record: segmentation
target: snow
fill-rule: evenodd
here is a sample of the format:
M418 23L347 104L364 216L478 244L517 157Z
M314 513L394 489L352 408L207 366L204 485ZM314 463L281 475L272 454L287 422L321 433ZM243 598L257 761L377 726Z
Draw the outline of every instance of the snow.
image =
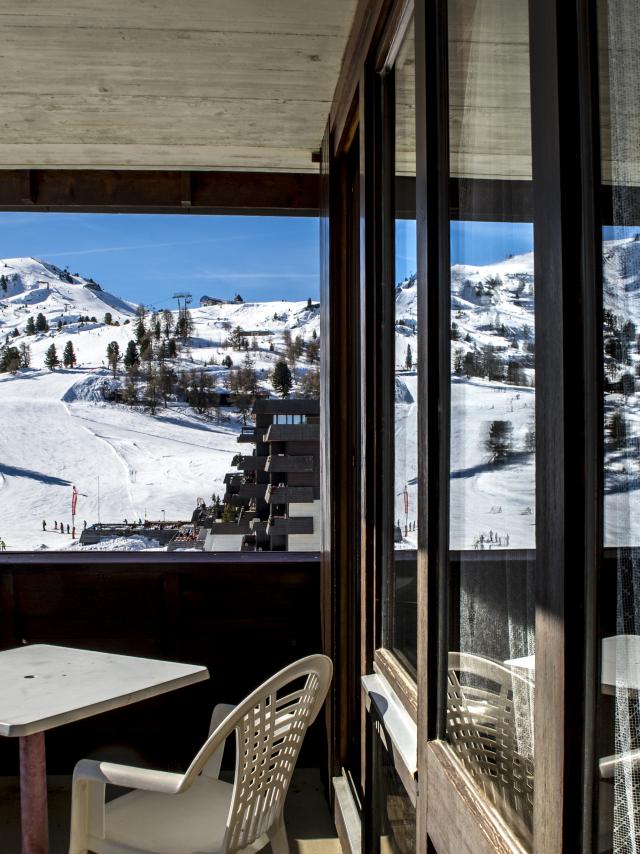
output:
M78 534L85 519L91 524L99 520L99 500L102 521L144 518L162 519L164 509L167 518L190 519L198 496L222 491L222 479L237 448L238 424L211 425L176 409L153 416L126 407L83 399L82 384L92 385L96 377L81 371L39 371L0 377L0 403L3 425L15 425L16 429L3 428L3 451L0 466L0 531L9 549L33 549L42 544L59 550L62 537L53 527L53 520L71 524L70 508L72 484L79 492L76 521ZM42 519L47 521L47 531L42 531ZM67 402L71 389L75 400Z
M135 306L35 258L0 260L0 276L7 276L7 291L0 290L0 336L12 345L29 344L32 357L31 368L0 376L1 451L0 458L0 534L9 549L68 548L72 541L51 530L54 520L69 522L72 484L80 491L77 520L98 521L98 477L101 521L117 522L127 518L190 518L197 498L224 492L222 480L238 450L236 440L240 425L237 417L218 422L199 416L184 404L173 403L153 416L145 411L103 401L103 391L112 381L106 362L106 344L116 340L122 353L134 335ZM451 443L451 549L473 549L484 538L487 547L533 548L535 544L535 460L525 440L532 429L535 406L535 338L533 253L528 253L486 266L456 265L452 268L451 321L456 325L452 336ZM265 390L275 361L283 356L285 332L309 340L320 332L320 309L305 302L268 301L191 308L194 334L176 362L177 370L204 368L220 388L227 372L221 363L228 354L237 365L245 356L226 345L231 330L239 325L256 345L250 352ZM405 535L398 548L416 548L417 532L404 527L417 521L417 384L418 380L417 287L412 276L396 288L396 335L394 520ZM608 546L630 543L640 515L640 463L635 445L640 441L640 392L624 396L613 389L604 399L607 418L616 408L626 414L631 440L627 448L606 450L605 542ZM631 319L640 331L640 242L630 238L604 242L605 306L624 322ZM467 356L480 354L490 346L502 368L514 363L520 369L520 386L473 376L455 368ZM506 462L496 463L486 443L491 421L511 421L513 450ZM71 339L79 362L75 369L50 371L44 367L44 352L54 342L59 355ZM26 319L40 312L46 316L52 331L31 336L25 334ZM149 548L149 542L101 543L100 548ZM640 355L634 342L626 371L640 370ZM619 379L621 369L613 365L610 374L612 382ZM96 322L80 324L80 316L96 317ZM298 381L308 366L302 362L296 372ZM112 313L113 325L103 322L106 311ZM407 364L407 347L411 348L412 364ZM408 497L408 513L405 517L405 490Z
M84 551L124 551L128 552L145 551L164 551L165 549L160 547L159 541L136 536L129 537L114 537L101 540L101 542L95 544L83 546L78 541L74 541L67 549L71 551L79 550Z
M223 415L220 421L199 415L185 404L172 402L152 415L140 409L104 401L103 390L114 382L105 357L108 343L117 340L122 354L135 333L135 305L112 295L87 280L33 258L0 260L0 276L7 276L7 291L0 286L0 335L11 346L29 345L31 352L31 368L0 374L0 535L9 550L83 548L53 529L54 521L71 524L70 504L73 484L79 492L76 520L77 536L85 519L88 524L145 518L190 520L198 498L225 493L223 478L238 450L237 437L241 426L237 416ZM173 364L177 370L206 369L220 388L227 372L220 362L228 354L236 365L246 356L226 346L229 334L235 326L261 334L248 337L258 348L249 352L265 388L275 361L283 356L285 330L308 341L319 332L319 310L301 302L271 301L193 308L194 334ZM72 341L78 362L76 368L51 371L44 367L44 354L53 342L60 358L67 341ZM99 550L154 548L147 540L121 538L91 547ZM30 336L24 331L28 318L43 313L51 331ZM302 364L295 372L299 380L309 366ZM96 317L96 322L80 323L80 317ZM105 324L105 313L112 314L112 325Z

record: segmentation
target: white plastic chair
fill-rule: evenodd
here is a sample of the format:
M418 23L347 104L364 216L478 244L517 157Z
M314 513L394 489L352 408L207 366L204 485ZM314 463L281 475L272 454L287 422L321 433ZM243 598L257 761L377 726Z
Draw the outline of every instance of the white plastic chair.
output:
M233 852L257 852L271 842L273 854L288 854L289 850L283 816L284 801L305 734L323 705L332 677L332 661L324 655L312 655L289 665L264 683L237 706L219 705L213 710L209 736L184 775L84 759L76 765L73 778L70 854L175 854L229 854ZM234 731L236 735L236 765L233 785L218 779L225 741ZM105 784L130 788L136 790L105 803Z
M448 659L447 714L447 734L453 748L469 773L491 801L500 809L508 811L512 825L525 840L531 838L533 819L533 799L534 765L532 757L524 755L518 745L516 718L518 697L527 699L525 713L530 711L534 684L526 676L489 659L466 653L451 652Z

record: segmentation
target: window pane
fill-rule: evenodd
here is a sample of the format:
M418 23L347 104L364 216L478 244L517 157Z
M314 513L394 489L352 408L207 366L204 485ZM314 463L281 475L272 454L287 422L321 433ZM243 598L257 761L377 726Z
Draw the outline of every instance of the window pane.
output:
M393 650L410 672L415 673L417 640L417 591L416 578L418 519L417 509L417 303L415 201L415 89L414 28L412 23L406 35L395 65L393 80L395 113L394 158L394 250L393 264L395 289L394 306L395 347L393 369L393 410L394 424L393 447L393 528L391 542L393 546L392 565L387 568L386 589L386 613L384 645Z
M602 654L600 719L598 851L637 852L640 838L640 534L640 400L637 383L640 372L640 310L637 297L640 287L640 95L637 88L640 71L640 34L637 3L626 0L601 0L599 7L599 43L601 80L602 164L604 198L611 198L602 234L603 270L604 494L604 523L603 594L601 598Z
M450 485L450 526L451 642L448 666L447 728L449 740L475 781L527 846L531 842L534 756L533 731L535 504L535 343L533 227L521 188L531 177L529 94L528 10L527 0L450 0L449 11L451 173L459 206L451 223L450 336L451 380Z
M377 723L373 736L373 796L374 846L377 854L414 854L416 847L416 811L393 764L393 757L385 745L388 738Z
M6 213L0 242L0 427L3 436L0 463L0 548L24 551L222 551L259 550L316 551L319 547L319 374L318 229L314 219L204 216Z

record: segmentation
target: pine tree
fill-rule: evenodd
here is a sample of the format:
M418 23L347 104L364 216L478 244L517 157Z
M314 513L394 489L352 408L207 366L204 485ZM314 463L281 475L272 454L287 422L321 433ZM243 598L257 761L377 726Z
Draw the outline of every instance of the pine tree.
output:
M175 339L172 338L167 341L167 354L169 358L177 358L177 345Z
M125 367L129 370L139 365L140 361L138 350L135 341L130 340L125 351L124 362Z
M284 398L288 397L293 384L291 371L285 361L281 360L276 363L272 375L272 383L274 390Z
M150 365L147 381L144 392L145 402L151 414L154 415L158 407L161 397L161 393L156 370Z
M413 363L413 358L412 354L411 345L407 343L407 347L405 359L405 365L407 370L411 370Z
M47 321L45 317L42 313L38 313L35 323L35 328L37 332L46 332L50 329Z
M206 370L201 369L199 372L193 372L190 379L189 402L196 410L200 414L205 414L211 407L213 403L213 380Z
M318 368L313 368L306 371L300 383L300 393L302 397L312 399L319 399L320 395L320 372Z
M63 352L63 363L64 367L69 368L74 368L77 361L72 341L70 339L66 345Z
M107 347L107 361L113 373L113 377L116 378L117 367L120 360L120 351L119 344L115 341L111 341Z
M113 321L112 315L110 312L106 312L104 316L104 323L107 325L111 325Z
M146 335L146 329L143 317L139 317L138 321L136 325L135 330L136 341L139 346Z
M317 338L306 343L305 347L306 353L306 357L307 361L311 364L317 364L319 361L319 343Z
M34 335L36 331L35 323L33 316L29 316L26 324L25 331L27 335Z
M159 365L158 374L158 384L160 392L162 396L165 407L166 407L168 398L173 392L173 388L177 378L175 372L165 364L163 363Z
M8 282L7 278L5 274L2 274L2 276L0 276L0 286L5 293L7 292L8 288Z
M233 362L230 356L229 357L228 353L222 361L222 365L230 369L233 365Z
M490 423L487 438L485 442L485 447L491 454L491 460L495 463L503 463L507 461L512 454L513 450L512 442L513 426L511 421L495 420Z
M180 311L176 326L176 334L184 343L193 334L194 326L192 317L188 309L185 309Z
M18 349L19 348L6 346L0 350L0 372L7 372L16 373L20 365L20 353Z
M229 336L228 341L228 346L232 347L235 350L240 350L243 348L244 340L244 333L242 328L238 325L233 330Z
M31 363L31 349L29 345L25 343L21 343L19 348L20 358L20 367L29 368Z
M142 340L140 343L140 358L147 362L151 362L153 358L153 346L151 336L147 335Z
M509 360L507 367L507 375L506 380L508 384L515 385L525 385L525 376L519 364L513 360Z
M55 345L51 344L47 350L45 355L44 362L45 366L49 368L52 371L61 364L60 363L57 353Z
M610 418L608 427L612 445L615 450L622 450L625 446L627 441L628 431L627 423L623 412L619 410L615 410Z
M221 521L225 523L234 522L236 521L236 512L231 504L225 503L222 514Z

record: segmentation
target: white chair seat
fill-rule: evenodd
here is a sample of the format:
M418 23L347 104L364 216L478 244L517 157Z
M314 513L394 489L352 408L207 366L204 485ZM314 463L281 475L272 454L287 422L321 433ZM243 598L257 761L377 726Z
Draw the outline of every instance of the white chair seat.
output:
M105 807L105 822L106 840L156 854L216 854L222 850L227 818L232 798L233 785L201 775L189 789L178 795L174 795L136 790L107 803Z
M72 794L70 854L223 854L242 852L255 854L270 844L273 854L290 854L283 813L289 783L307 728L314 721L324 702L332 676L332 660L322 655L311 655L282 669L236 706L218 704L213 711L208 737L184 774L141 768L90 759L81 760L75 767ZM225 743L233 733L237 744L234 785L218 780ZM107 785L129 788L131 792L105 804Z

